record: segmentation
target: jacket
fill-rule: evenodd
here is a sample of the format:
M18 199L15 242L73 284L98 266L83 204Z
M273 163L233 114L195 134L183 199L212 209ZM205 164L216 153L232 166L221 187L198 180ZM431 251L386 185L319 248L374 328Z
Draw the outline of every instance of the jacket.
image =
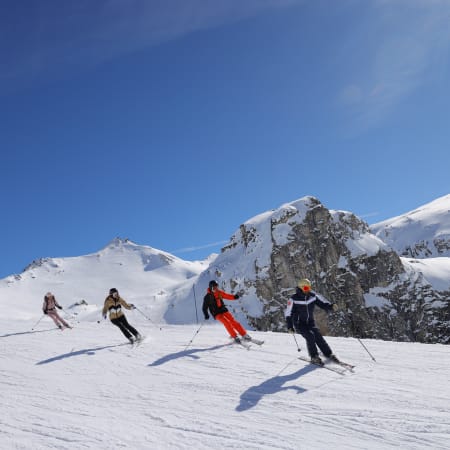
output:
M208 310L214 318L219 314L229 312L225 305L223 299L231 300L235 300L236 296L225 292L221 290L217 289L213 291L208 287L207 292L204 298L202 310L206 319L208 316Z
M49 297L46 296L45 295L42 309L44 313L46 313L50 311L54 311L56 307L60 309L62 308L56 300L54 296L53 295Z
M305 293L298 287L296 293L289 300L285 312L286 323L288 329L298 328L298 325L302 324L309 326L315 326L314 315L315 304L316 305L323 309L328 311L333 309L333 305L313 291Z
M110 320L116 319L124 315L121 308L122 306L130 310L132 309L131 305L126 302L125 300L120 297L114 298L111 294L105 299L104 306L102 311L102 315L105 316L108 311Z

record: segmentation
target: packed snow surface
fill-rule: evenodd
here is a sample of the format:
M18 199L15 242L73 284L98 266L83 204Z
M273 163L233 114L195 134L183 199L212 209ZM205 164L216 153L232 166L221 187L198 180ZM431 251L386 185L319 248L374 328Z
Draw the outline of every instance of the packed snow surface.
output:
M60 332L49 319L15 320L1 318L0 381L2 412L0 419L0 438L2 449L265 449L448 449L450 441L450 346L400 343L348 338L327 338L335 353L344 360L356 364L355 372L342 375L309 364L297 358L306 354L303 338L296 336L300 352L292 336L284 333L250 332L253 336L266 341L262 347L252 344L250 351L231 343L222 325L211 320L203 324L173 325L153 323L143 309L126 312L128 319L146 338L138 348L131 348L118 329L108 321L78 320L78 316L67 316L75 328Z

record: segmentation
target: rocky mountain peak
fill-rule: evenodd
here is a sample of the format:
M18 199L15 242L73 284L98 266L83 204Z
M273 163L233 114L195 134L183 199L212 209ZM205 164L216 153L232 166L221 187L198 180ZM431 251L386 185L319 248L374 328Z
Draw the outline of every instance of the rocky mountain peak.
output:
M396 251L371 232L368 224L349 212L329 210L314 197L305 197L299 200L283 205L279 208L259 215L241 225L222 252L210 267L208 272L223 282L224 287L240 291L243 295L242 310L236 312L246 318L251 325L258 329L278 331L285 330L284 309L287 300L294 290L299 279L306 277L313 281L313 288L332 302L338 304L341 310L330 319L324 314L318 314L320 324L325 331L335 335L373 337L402 340L424 340L442 338L442 333L435 327L435 335L423 323L425 313L429 316L431 299L444 299L446 294L435 292L425 279L404 263ZM448 320L448 315L440 314L440 327ZM259 303L259 308L255 308L255 302Z

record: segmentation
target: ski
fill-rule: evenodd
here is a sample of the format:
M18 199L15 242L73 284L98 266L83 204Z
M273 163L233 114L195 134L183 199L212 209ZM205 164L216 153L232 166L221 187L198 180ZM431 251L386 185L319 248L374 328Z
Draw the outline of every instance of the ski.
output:
M243 342L242 340L239 342L233 340L233 343L244 348L248 350L250 350L251 345L246 342Z
M247 342L249 342L253 343L260 346L265 342L262 340L260 340L252 338Z
M331 362L336 364L348 370L349 371L354 372L355 365L350 364L339 360L340 361L331 361Z
M310 359L305 357L300 356L297 358L308 363L314 365L318 367L323 368L336 373L344 376L345 374L345 370L340 370L336 367L332 367L327 365L323 363L321 364L312 362Z

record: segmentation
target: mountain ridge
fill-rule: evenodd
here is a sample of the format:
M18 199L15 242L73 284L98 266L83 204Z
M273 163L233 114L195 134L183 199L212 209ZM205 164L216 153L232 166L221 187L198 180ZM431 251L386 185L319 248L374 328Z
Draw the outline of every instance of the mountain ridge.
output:
M175 324L192 323L199 320L199 305L209 281L215 278L223 289L241 293L240 302L230 302L230 308L245 325L260 330L284 331L284 305L298 279L306 276L312 280L315 289L340 306L342 314L335 316L331 327L327 317L319 317L322 327L329 333L340 336L370 336L389 339L430 341L441 339L450 326L447 310L450 287L447 275L450 258L444 257L417 261L400 256L391 246L380 238L382 226L376 227L377 235L367 223L349 211L329 210L314 196L306 196L257 215L240 225L220 254L204 261L188 262L166 252L137 244L127 239L115 238L98 252L79 257L63 258L45 258L31 263L23 273L0 280L0 299L8 297L16 314L28 316L32 313L29 305L42 297L43 293L52 290L66 303L72 304L81 300L100 305L111 286L118 288L125 297L144 306L159 320ZM442 203L450 203L450 196L445 196L438 203L442 211ZM434 208L423 208L427 213L431 222ZM432 333L427 329L427 323L435 323Z

